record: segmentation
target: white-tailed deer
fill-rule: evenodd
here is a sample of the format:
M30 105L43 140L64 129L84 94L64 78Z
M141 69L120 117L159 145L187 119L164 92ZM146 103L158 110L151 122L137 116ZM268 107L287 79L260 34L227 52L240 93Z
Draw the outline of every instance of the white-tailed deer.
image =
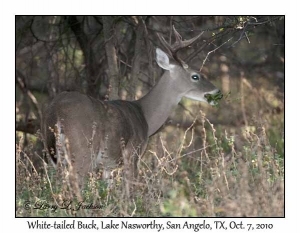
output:
M190 69L186 63L177 56L177 51L190 45L198 39L201 34L189 40L182 41L181 37L174 27L173 29L176 41L172 46L168 44L162 36L158 34L159 39L166 50L168 55L159 48L156 49L156 60L158 65L165 70L159 81L148 94L136 101L125 101L121 100L105 101L101 101L77 92L64 92L57 95L49 106L44 115L42 129L47 149L50 154L56 154L56 160L63 162L64 158L60 157L67 151L58 151L58 143L67 141L67 147L72 165L78 175L82 177L88 173L99 169L103 169L103 176L107 178L112 170L117 167L122 163L131 163L136 164L137 158L144 153L149 137L155 133L164 123L170 114L174 106L178 104L182 97L190 98L198 101L202 101L214 105L216 100L215 96L222 98L220 91L211 83L200 75L197 71ZM52 129L56 130L58 136L55 137Z

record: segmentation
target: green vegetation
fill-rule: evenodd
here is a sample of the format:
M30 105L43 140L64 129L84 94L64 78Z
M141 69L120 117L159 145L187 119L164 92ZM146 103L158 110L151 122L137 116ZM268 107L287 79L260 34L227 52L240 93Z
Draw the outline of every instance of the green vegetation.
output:
M114 172L113 184L109 185L106 181L100 180L101 174L90 174L83 190L76 190L76 184L72 184L72 178L63 167L56 170L50 165L45 166L38 172L32 167L32 163L26 155L25 157L19 144L17 151L17 216L35 216L39 217L50 216L168 216L204 217L215 216L283 216L284 196L284 180L283 143L271 142L264 126L253 125L240 130L241 134L230 134L220 126L215 129L203 112L199 112L192 126L184 131L179 131L169 139L165 131L153 137L147 152L141 159L139 163L139 177L134 183L131 196L127 199L125 190L126 182L123 178L121 169ZM202 131L202 139L195 137L195 130ZM193 148L201 140L204 147L198 148ZM28 210L24 209L27 203L31 204ZM276 131L271 129L273 139ZM159 144L152 143L159 138ZM282 137L279 141L283 141Z
M215 106L219 106L219 100L220 102L223 97L223 94L220 92L219 92L213 95L212 94L208 94L204 97L206 97L209 104L213 104Z

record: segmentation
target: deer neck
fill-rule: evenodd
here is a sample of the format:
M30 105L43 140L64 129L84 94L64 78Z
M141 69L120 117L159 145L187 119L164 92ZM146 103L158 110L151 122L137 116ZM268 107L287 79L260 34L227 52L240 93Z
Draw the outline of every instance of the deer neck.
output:
M174 107L178 104L182 97L182 93L179 89L180 85L176 84L171 76L169 71L165 71L164 75L160 78L159 82L155 85L151 91L143 97L137 101L141 106L146 120L148 124L148 137L154 134L165 122L171 113Z

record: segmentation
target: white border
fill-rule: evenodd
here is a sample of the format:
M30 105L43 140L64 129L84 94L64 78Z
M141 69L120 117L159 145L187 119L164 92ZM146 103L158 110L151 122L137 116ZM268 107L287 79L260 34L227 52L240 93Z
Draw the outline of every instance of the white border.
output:
M265 14L286 14L286 19L286 119L286 139L286 219L236 219L237 222L241 220L250 223L273 223L276 227L271 232L295 232L299 231L298 219L299 213L299 179L298 171L300 164L299 159L300 155L298 146L299 118L299 69L299 13L295 10L300 8L297 1L240 1L177 1L172 1L150 0L146 1L138 0L103 1L53 0L49 1L35 0L11 0L1 2L1 34L0 38L1 54L1 103L1 130L1 154L2 159L1 174L1 228L9 232L14 231L25 232L29 231L26 224L26 219L15 219L14 201L15 180L14 176L15 166L15 149L14 140L15 136L14 127L15 86L14 79L15 59L14 55L15 47L15 14L91 14L129 14L174 14L216 15L223 14ZM153 219L136 219L131 222L149 222ZM173 219L174 222L183 222L188 219ZM167 219L157 219L157 221L167 222ZM56 219L48 219L49 223ZM225 219L229 222L234 219ZM190 219L191 223L196 220ZM122 219L114 219L121 221Z

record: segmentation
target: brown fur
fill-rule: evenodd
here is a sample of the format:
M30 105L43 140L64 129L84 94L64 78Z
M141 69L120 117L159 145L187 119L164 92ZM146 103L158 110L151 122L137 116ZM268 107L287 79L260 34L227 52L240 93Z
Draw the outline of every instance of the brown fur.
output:
M88 96L75 92L64 92L56 96L44 114L43 131L47 148L49 152L56 148L54 134L49 128L57 128L56 124L60 121L63 134L69 145L72 163L76 171L81 177L85 175L89 172L95 171L102 167L109 171L117 167L123 158L124 150L127 156L138 155L143 154L147 144L148 139L147 135L148 127L141 108L137 102L132 102L119 100L113 101L100 101ZM98 154L101 153L101 162L97 161Z

